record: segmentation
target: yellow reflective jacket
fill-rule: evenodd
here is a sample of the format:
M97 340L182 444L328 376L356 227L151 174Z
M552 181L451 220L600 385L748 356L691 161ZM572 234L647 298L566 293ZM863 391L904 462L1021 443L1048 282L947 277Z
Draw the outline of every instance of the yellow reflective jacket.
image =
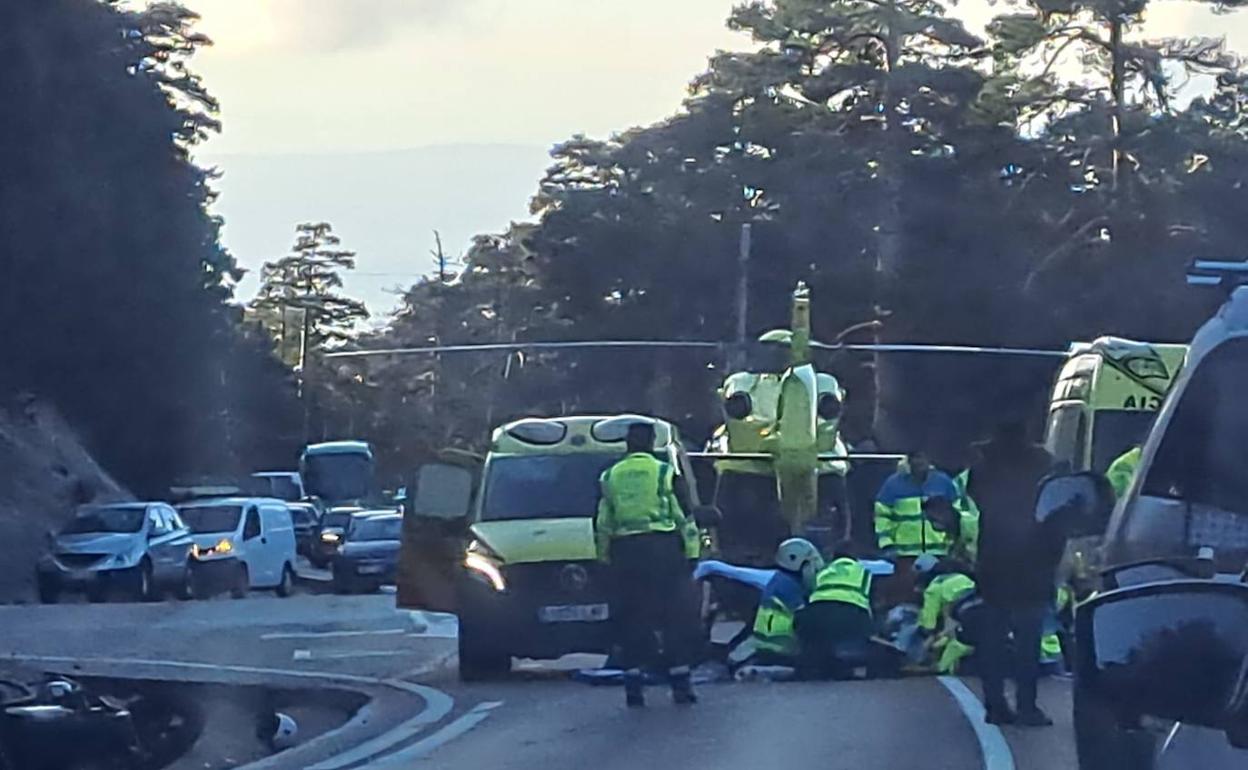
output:
M870 612L871 573L856 559L843 557L835 560L818 573L813 590L808 600L809 604L829 601L850 604Z
M1114 491L1116 498L1122 498L1126 493L1133 479L1142 457L1142 447L1136 446L1126 452L1113 461L1106 472L1106 476Z
M599 558L608 559L610 541L615 538L655 532L679 532L685 544L686 555L689 555L691 535L696 540L697 534L682 510L674 492L674 469L647 452L630 454L606 470L600 477L600 497L596 522L596 539Z

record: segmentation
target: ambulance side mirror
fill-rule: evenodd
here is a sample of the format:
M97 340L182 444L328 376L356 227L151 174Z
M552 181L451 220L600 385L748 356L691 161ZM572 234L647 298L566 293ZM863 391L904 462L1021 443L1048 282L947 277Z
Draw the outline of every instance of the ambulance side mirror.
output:
M418 469L414 484L406 488L405 511L415 517L448 521L466 520L470 511L475 477L470 469L458 465L435 463L422 466Z

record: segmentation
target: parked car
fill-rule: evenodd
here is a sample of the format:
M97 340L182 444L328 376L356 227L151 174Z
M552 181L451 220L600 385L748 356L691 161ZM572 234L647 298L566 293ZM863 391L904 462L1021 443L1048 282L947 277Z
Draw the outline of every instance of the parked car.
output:
M295 532L297 553L306 557L310 556L319 531L320 523L320 515L315 506L309 502L287 502L287 506L291 514Z
M402 534L402 515L390 512L371 514L366 512L354 516L339 545L338 551L332 562L333 587L337 593L353 593L376 592L382 584L395 582L398 556Z
M156 502L136 502L84 507L58 533L50 537L50 549L37 564L36 579L40 601L54 604L64 592L82 590L93 601L102 601L111 593L119 590L132 599L142 601L155 600L165 591L181 598L190 598L193 588L190 574L191 534L175 510L167 504Z
M207 596L227 590L236 598L242 598L252 588L273 588L280 597L293 593L296 550L295 532L290 510L284 502L276 499L238 497L192 502L179 507L179 513L190 528L194 542L191 571L196 595Z
M334 507L322 514L308 557L313 566L320 568L328 567L336 554L344 532L348 527L353 516L365 510L357 506Z

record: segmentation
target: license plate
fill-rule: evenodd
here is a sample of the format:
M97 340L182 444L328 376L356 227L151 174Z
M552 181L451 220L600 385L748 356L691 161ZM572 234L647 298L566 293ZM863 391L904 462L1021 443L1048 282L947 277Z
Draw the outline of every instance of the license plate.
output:
M385 568L385 565L377 564L367 564L359 566L358 571L359 574L379 574L383 572Z
M609 615L608 604L570 605L546 606L540 608L538 612L539 620L544 623L577 622L596 622L608 620Z
M85 582L89 581L94 577L94 573L92 571L84 569L68 570L68 580L75 582Z

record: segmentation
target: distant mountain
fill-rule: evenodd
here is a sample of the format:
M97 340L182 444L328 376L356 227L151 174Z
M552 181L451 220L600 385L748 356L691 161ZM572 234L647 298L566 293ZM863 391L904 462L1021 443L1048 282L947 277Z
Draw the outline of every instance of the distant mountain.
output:
M440 231L447 255L461 255L474 234L503 231L511 221L528 217L528 202L550 160L547 149L539 146L454 144L405 150L362 153L298 154L199 154L200 163L218 168L224 175L215 185L221 194L213 210L225 219L224 241L243 267L251 270L237 294L241 300L255 295L258 268L265 262L286 253L293 242L295 224L306 221L330 221L346 247L359 252L357 275L347 277L346 291L364 300L376 317L393 309L396 297L386 290L408 285L432 269L433 229Z

